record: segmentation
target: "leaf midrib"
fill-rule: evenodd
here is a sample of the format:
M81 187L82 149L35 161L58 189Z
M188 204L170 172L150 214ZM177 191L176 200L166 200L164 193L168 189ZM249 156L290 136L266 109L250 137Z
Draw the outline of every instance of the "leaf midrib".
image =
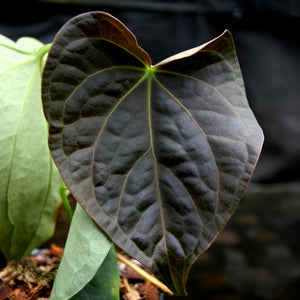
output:
M151 104L151 92L152 78L154 77L154 73L152 72L148 74L147 83L147 100L148 114L149 134L151 151L153 159L156 185L158 199L160 211L160 215L162 227L162 237L164 244L166 256L167 258L168 266L172 280L172 282L176 282L172 269L171 264L166 237L166 228L165 224L164 219L163 205L160 190L157 165L158 167L158 161L156 157L154 146L152 129Z

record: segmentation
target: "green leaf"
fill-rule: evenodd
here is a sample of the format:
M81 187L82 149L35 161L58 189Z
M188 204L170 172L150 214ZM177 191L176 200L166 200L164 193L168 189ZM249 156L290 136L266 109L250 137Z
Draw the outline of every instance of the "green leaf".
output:
M139 47L133 34L118 20L108 14L100 12L91 12L74 17L60 30L50 51L44 72L42 90L44 110L50 125L50 149L67 186L85 209L117 245L149 267L171 290L180 295L185 294L185 282L192 263L209 247L235 210L246 188L254 170L263 142L263 134L248 104L232 37L228 31L206 44L175 55L153 66L147 53Z
M63 257L58 269L50 299L53 300L65 300L75 296L79 291L81 295L92 295L97 291L112 296L105 299L118 299L119 291L119 277L117 264L116 260L111 257L114 253L114 247L112 243L81 207L77 205L72 221L65 248ZM103 277L103 271L107 281L104 286L102 280ZM110 273L104 273L108 269ZM83 288L84 290L80 292Z
M115 249L112 245L109 252L92 280L77 294L70 299L75 300L104 300L111 299L109 300L119 299L120 289L120 279L117 259Z
M0 248L8 260L19 259L26 256L32 249L38 246L51 236L54 229L57 210L60 203L59 190L62 180L52 160L48 147L48 127L44 117L41 102L41 77L44 54L48 51L49 47L32 38L21 38L16 43L0 35L0 176Z

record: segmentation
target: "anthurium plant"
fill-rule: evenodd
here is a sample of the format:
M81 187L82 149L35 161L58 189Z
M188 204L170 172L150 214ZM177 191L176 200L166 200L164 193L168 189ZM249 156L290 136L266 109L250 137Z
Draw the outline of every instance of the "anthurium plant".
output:
M153 65L149 55L138 45L135 37L128 28L117 19L105 12L90 12L79 15L67 22L57 34L48 53L42 76L42 105L49 128L49 147L54 161L67 187L78 202L67 241L64 255L53 288L51 299L91 299L94 293L108 299L118 299L118 276L114 244L149 268L160 281L167 286L172 294L186 295L185 285L191 265L213 242L235 210L249 183L259 156L263 141L263 134L247 102L241 73L232 36L228 31L204 45L179 53ZM1 200L6 212L7 200ZM0 111L7 113L3 104ZM43 54L38 61L41 67Z

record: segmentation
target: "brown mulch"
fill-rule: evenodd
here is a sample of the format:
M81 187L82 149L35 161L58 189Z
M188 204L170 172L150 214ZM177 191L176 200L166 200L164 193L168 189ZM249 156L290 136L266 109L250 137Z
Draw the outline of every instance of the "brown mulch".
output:
M4 269L0 269L0 300L42 300L49 299L53 283L57 269L63 253L63 248L58 247L53 243L48 250L36 250L28 257L22 260L18 263L10 262ZM120 300L159 300L159 291L157 287L151 283L145 280L132 270L120 263L119 262L120 274Z

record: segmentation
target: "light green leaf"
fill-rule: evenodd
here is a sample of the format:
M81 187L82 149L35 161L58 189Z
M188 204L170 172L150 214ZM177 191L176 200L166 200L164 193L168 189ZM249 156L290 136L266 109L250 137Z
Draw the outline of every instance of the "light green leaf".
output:
M93 279L98 270L105 260L113 245L111 241L106 236L83 209L77 204L71 225L62 260L59 266L50 299L53 300L66 300L71 298L84 288L91 280L95 283ZM104 271L107 279L110 278L111 274ZM107 291L117 287L109 286ZM105 298L108 299L119 299L117 298ZM95 281L97 281L97 277L96 275Z
M62 182L61 178L51 158L47 144L48 132L47 124L44 117L41 104L41 75L44 56L49 48L33 38L21 38L16 43L0 35L0 179L0 248L8 260L19 259L25 256L34 248L38 246L51 236L54 229L56 213L60 203L59 188Z
M117 259L114 246L111 248L105 259L98 270L94 277L81 291L72 298L72 300L105 300L109 299L111 300L115 300L119 299L119 286L120 280Z

